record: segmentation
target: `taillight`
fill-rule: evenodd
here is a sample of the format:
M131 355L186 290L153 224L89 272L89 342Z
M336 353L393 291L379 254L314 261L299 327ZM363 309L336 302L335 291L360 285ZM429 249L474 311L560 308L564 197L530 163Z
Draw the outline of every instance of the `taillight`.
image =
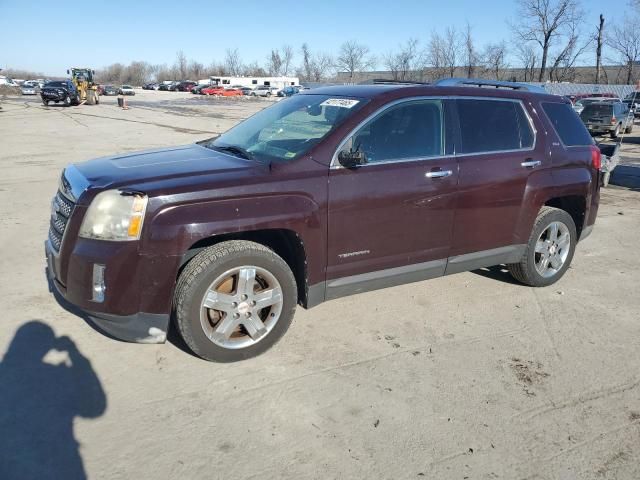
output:
M611 122L612 125L614 125L618 122L617 121L616 117L612 117Z
M601 166L601 152L598 146L592 144L591 149L591 157L592 165L596 170L600 170Z

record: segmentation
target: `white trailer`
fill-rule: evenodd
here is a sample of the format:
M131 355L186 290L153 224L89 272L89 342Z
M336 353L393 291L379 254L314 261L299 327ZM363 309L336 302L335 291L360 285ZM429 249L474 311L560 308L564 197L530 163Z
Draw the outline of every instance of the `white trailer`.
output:
M262 85L275 87L281 89L287 86L295 86L299 85L299 77L293 77L284 76L276 77L251 77L247 76L241 77L211 76L209 80L211 85L217 85L225 87L240 86L244 87L255 88Z

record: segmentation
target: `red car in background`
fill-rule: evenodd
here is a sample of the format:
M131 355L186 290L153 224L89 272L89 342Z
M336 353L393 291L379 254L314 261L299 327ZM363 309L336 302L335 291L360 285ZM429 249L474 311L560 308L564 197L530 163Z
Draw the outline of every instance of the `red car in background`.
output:
M225 89L224 87L216 86L212 86L210 87L201 89L201 94L205 95L228 96L243 96L242 90L238 89L232 88Z

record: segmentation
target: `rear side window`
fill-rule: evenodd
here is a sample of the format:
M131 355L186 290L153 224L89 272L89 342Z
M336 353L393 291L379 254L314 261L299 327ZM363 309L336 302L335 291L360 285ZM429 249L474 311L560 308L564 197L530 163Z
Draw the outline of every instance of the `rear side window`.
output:
M520 102L511 101L474 99L456 100L460 124L461 138L461 153L479 153L525 149L533 146L534 133Z
M593 144L591 136L583 123L569 104L561 103L553 103L543 102L542 107L557 133L565 146L585 146Z

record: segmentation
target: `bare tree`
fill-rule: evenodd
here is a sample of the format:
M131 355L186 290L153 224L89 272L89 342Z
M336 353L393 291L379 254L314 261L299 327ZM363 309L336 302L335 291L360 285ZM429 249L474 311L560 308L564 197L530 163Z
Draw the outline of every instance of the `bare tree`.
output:
M312 60L310 51L307 43L303 43L301 47L301 52L303 57L302 68L302 75L306 80L310 80L313 74L312 71Z
M446 28L444 39L444 61L450 77L454 77L456 67L459 61L461 46L460 37L455 27L449 27Z
M205 68L203 64L195 61L191 61L189 65L188 72L189 72L188 76L191 76L193 80L197 80L201 78L204 74L205 72Z
M242 73L246 76L250 76L259 77L266 76L268 75L264 68L259 65L258 62L254 62L245 66Z
M383 57L385 67L391 72L394 80L399 81L404 81L413 79L416 75L417 70L420 68L420 56L418 50L418 39L410 38L405 44L400 46L400 49L396 52L390 52Z
M283 65L283 62L279 52L277 49L272 49L270 54L267 58L267 70L270 76L279 76Z
M599 25L597 30L596 43L596 72L595 83L598 84L600 83L601 71L601 62L603 41L604 41L603 37L604 25L605 21L604 16L600 13L599 20Z
M464 51L463 58L465 63L466 73L468 78L472 78L474 75L474 71L479 59L479 55L475 47L472 35L472 28L468 21L466 27L462 34L463 36L462 42Z
M282 75L287 76L291 68L294 55L294 49L289 45L284 45L282 48L282 53L281 57L282 61Z
M431 77L434 80L444 77L446 73L445 46L445 41L441 35L436 31L432 31L426 52L426 60L427 64L430 68Z
M242 69L242 63L238 49L227 49L225 56L224 66L228 75L233 76L240 76Z
M506 43L504 41L494 44L489 44L484 48L483 57L483 63L485 69L489 75L497 80L501 80L501 74L508 66L506 62L507 52Z
M179 80L186 80L188 73L188 61L186 56L182 50L179 50L176 55L176 61L175 66L179 74Z
M353 81L354 74L375 67L375 58L371 55L368 47L353 40L345 42L341 45L336 62L338 68L348 73L350 81Z
M525 42L536 42L542 50L540 70L537 81L545 80L549 50L554 43L555 39L565 33L566 28L577 23L582 17L579 0L518 0L519 5L518 20L512 27L516 37Z
M311 66L311 70L312 74L311 81L319 82L326 79L334 64L333 58L328 54L319 53L314 56Z
M562 48L551 58L551 65L549 69L549 79L552 81L575 81L575 65L578 60L592 44L592 39L590 38L580 44L580 34L578 30L578 25L575 24L571 26L566 38L566 42Z
M627 18L622 25L615 25L609 35L606 35L606 44L617 53L620 63L625 66L626 72L626 83L631 84L634 78L635 68L640 57L640 29L637 28L637 19Z
M535 77L535 72L538 58L534 48L529 43L518 43L516 46L516 52L515 54L518 59L523 70L523 81L528 82L533 81Z

